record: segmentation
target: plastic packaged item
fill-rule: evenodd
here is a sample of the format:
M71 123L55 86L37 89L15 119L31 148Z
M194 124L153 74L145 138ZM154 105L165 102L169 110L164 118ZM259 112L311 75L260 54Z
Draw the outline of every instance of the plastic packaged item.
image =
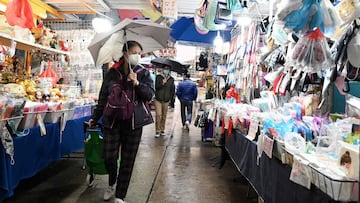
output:
M324 30L323 31L326 36L333 36L335 32L337 27L340 27L341 23L340 17L339 16L335 8L331 2L329 1L331 0L323 0L320 2L320 6L322 11L323 18Z
M320 153L326 153L335 152L336 150L336 146L337 140L338 140L336 136L318 136L317 138L316 151Z
M341 142L339 142L340 146L341 146L339 154L338 165L340 166L341 170L343 170L347 177L352 179L359 180L359 148L353 145L347 143Z
M358 98L352 95L348 94L346 96L346 112L347 116L352 117L360 117L360 98Z
M295 45L293 49L291 58L293 61L288 63L290 64L299 65L297 66L305 67L304 72L309 72L314 73L319 72L323 70L331 68L333 64L333 60L329 57L330 55L330 49L328 45L325 37L318 27L317 29L314 30L307 33L304 37L300 38L296 45Z
M307 161L305 161L301 160L298 156L294 156L294 161L292 167L292 169L290 175L290 180L309 189L310 189L311 183L311 169L308 165L307 167Z
M340 19L344 22L342 23L346 24L350 22L354 19L356 18L357 13L359 9L359 2L354 0L343 0L338 4L337 3L336 8L338 12Z
M293 154L297 154L305 152L306 146L306 142L304 138L298 133L292 132L285 134L284 139L285 145L285 149L291 153Z

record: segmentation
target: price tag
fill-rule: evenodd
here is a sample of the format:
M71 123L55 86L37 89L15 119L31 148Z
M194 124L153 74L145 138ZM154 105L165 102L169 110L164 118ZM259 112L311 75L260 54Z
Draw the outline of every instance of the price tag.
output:
M256 134L258 130L259 122L257 120L251 119L250 122L249 130L248 131L248 135L245 137L248 138L250 140L254 140L256 136Z
M37 114L36 116L37 120L37 124L38 124L40 128L41 136L47 135L46 134L46 130L44 122L42 117L41 114Z
M273 145L274 141L274 140L266 135L264 135L264 141L263 145L265 154L270 158L272 158Z

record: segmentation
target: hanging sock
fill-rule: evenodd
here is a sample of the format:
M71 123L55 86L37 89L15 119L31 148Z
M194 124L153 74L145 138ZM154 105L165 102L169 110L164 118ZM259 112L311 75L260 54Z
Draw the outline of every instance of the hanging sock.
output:
M15 164L14 157L14 147L13 140L11 135L5 126L5 121L2 121L1 124L0 133L0 137L1 141L6 153L7 154L9 155L11 160L10 159L10 164L13 165Z

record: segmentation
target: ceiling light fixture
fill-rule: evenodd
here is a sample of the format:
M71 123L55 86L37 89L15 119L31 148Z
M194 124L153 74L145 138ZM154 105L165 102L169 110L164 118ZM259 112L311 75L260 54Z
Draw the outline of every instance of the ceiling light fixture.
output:
M217 36L215 38L213 43L215 48L215 52L218 53L222 53L223 42L224 44L222 37L220 35L220 31L217 31Z
M252 20L250 15L249 10L247 6L247 1L244 1L243 4L243 9L242 7L240 16L238 16L237 20L237 24L241 26L247 26L251 24Z
M103 18L95 17L92 21L92 25L94 29L97 33L101 33L110 31L112 27L112 24L110 20L105 18Z

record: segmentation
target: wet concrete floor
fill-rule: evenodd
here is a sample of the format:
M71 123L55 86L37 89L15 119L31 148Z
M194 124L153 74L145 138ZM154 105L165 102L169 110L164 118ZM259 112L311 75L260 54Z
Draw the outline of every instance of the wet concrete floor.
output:
M125 201L129 203L186 203L190 202L209 203L238 203L257 202L256 194L248 190L248 185L246 181L240 174L230 160L226 162L223 168L219 170L220 148L216 147L210 142L202 142L200 129L190 125L190 131L182 130L179 108L176 108L174 112L168 112L166 135L159 138L154 138L154 124L145 127L134 168L131 181ZM53 163L33 177L22 181L17 188L13 197L6 199L2 203L87 203L104 202L102 198L104 191L107 186L107 175L96 175L94 187L88 187L85 180L88 171L82 169L83 161L83 155L80 151ZM113 198L107 202L114 202Z

